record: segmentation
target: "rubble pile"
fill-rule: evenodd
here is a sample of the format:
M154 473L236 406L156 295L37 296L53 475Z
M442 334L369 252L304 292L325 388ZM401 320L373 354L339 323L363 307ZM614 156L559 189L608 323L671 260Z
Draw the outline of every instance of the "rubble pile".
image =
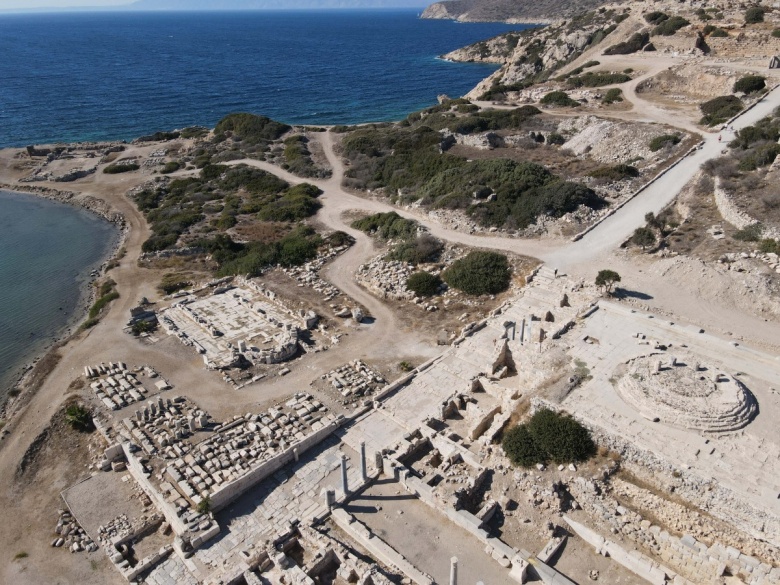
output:
M377 372L368 367L365 363L360 360L354 360L347 364L325 374L321 378L329 382L344 398L364 396L373 392L386 383L385 379Z
M130 371L124 362L109 362L108 366L103 363L93 367L85 366L85 377L93 380L90 384L97 398L107 408L111 410L118 410L131 404L143 401L150 392L138 378L138 373L145 370ZM160 390L168 386L166 382L158 385L155 390Z
M403 300L410 300L414 298L414 293L406 288L406 282L414 270L413 265L398 261L388 261L379 255L370 262L359 267L356 276L358 283L375 293L382 299Z
M327 407L307 393L300 393L284 404L286 408L272 408L261 414L246 414L217 428L218 433L189 450L172 448L180 455L164 470L165 481L160 488L177 500L179 492L195 504L217 491L222 486L243 476L259 463L264 462L291 445L304 439L308 432L319 430L333 418L326 418Z
M319 254L316 259L301 266L292 267L283 269L283 272L298 281L299 286L305 286L311 288L324 296L325 302L329 302L340 295L341 291L330 283L325 280L320 276L320 272L326 263L348 249L348 246L341 246L334 248L332 247Z
M133 418L124 418L123 423L129 434L128 438L142 447L144 451L150 455L159 455L166 459L176 459L185 454L187 447L181 444L183 439L188 438L197 431L206 429L210 426L209 415L183 397L176 397L165 399L159 397L155 400L150 400L142 410L136 410Z
M65 547L69 549L72 553L83 552L94 552L99 548L75 520L69 511L61 509L58 513L58 521L54 531L57 536L51 543L51 546L56 548Z

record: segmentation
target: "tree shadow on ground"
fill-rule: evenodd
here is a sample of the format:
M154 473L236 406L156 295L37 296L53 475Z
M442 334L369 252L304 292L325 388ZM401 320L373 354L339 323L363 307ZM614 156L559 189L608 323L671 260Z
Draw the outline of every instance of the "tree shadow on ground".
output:
M618 299L625 298L633 298L641 300L649 300L653 299L653 296L638 291L634 291L619 287L617 287L612 294L613 297Z

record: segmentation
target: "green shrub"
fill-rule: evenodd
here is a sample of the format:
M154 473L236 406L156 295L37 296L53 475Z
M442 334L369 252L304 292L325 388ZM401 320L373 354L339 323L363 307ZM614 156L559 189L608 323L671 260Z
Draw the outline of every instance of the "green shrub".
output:
M766 88L765 77L758 75L748 75L741 78L735 82L733 89L735 93L739 92L749 94L760 91Z
M120 163L114 163L107 166L103 169L103 173L108 174L119 174L138 170L141 167L136 163Z
M767 238L760 240L759 251L763 253L771 253L780 254L780 241L775 239Z
M80 432L88 432L94 429L94 425L90 411L83 406L82 405L72 404L65 409L65 421L72 428Z
M438 291L442 283L441 277L422 271L411 274L407 280L406 285L408 289L415 293L416 296L423 297L427 297L435 295Z
M572 88L589 87L600 87L604 86L624 83L632 79L630 75L623 73L597 72L588 72L580 76L572 77L567 80L567 84Z
M656 238L654 232L648 228L643 226L636 228L631 238L631 242L636 245L640 246L643 250L647 247L651 246L655 244Z
M713 126L724 122L738 114L743 108L743 104L740 99L732 95L720 96L699 105L704 115L700 122L704 125Z
M539 103L548 106L571 107L580 106L581 104L577 101L570 98L567 93L560 91L552 91L543 96Z
M728 145L732 148L739 148L746 150L756 143L765 141L776 142L780 139L780 120L773 120L770 118L764 118L754 125L745 127L737 132L737 137Z
M738 230L734 233L733 238L738 241L755 242L760 241L763 228L760 223L756 223Z
M316 198L323 192L318 188L305 182L289 189L271 202L269 201L258 213L258 218L264 221L294 222L316 214L322 205Z
M752 6L746 10L745 15L745 24L752 24L764 22L764 18L765 12L763 8L759 6Z
M704 27L702 31L703 35L707 36L711 34L717 27L711 24L709 24Z
M201 500L196 507L197 511L201 514L209 514L212 508L212 503L210 497L207 496Z
M653 138L650 143L649 147L652 152L656 152L668 146L673 146L677 144L681 141L681 136L674 134L666 134Z
M567 139L562 135L554 132L549 134L548 133L546 140L548 144L553 145L561 145L565 143Z
M352 222L351 227L375 236L384 240L411 240L417 237L419 225L416 221L403 218L395 212L388 212L384 213L378 213Z
M239 137L244 143L251 144L256 144L278 140L282 135L291 130L291 127L285 124L277 122L266 117L247 113L234 113L227 116L218 122L215 128L215 134L223 134L227 132L232 132L234 136Z
M167 141L176 139L180 137L180 132L173 131L171 132L161 131L155 133L151 135L142 136L137 139L138 142L146 142Z
M708 35L712 38L724 38L729 36L727 32L721 28L716 28Z
M586 428L570 417L545 409L536 412L526 424L513 427L505 433L502 442L503 449L513 464L525 467L550 461L557 463L582 462L596 455L596 446Z
M634 166L623 164L607 167L601 167L589 173L590 177L605 179L613 181L618 181L629 178L634 178L639 176L639 170Z
M497 294L507 289L511 281L511 271L506 255L488 251L472 251L467 256L456 261L442 274L443 279L450 286L471 295Z
M776 38L780 38L780 28L776 29L774 29L771 34L772 36Z
M653 11L643 16L647 22L652 25L657 25L669 19L668 15L662 12L658 11Z
M199 138L206 136L209 132L208 128L197 126L184 128L181 132L181 137L186 139Z
M547 455L535 442L526 425L518 425L505 432L502 441L502 447L506 455L514 465L522 467L530 467L540 463L545 463L548 459Z
M689 21L679 16L673 16L657 25L653 31L653 35L669 36L673 35L682 28L690 24Z
M635 33L626 41L619 43L608 48L604 52L605 55L618 55L631 54L639 51L649 43L649 33L645 32Z
M760 167L771 165L780 153L780 144L774 143L768 143L756 147L753 152L743 158L738 165L739 171L753 171Z
M409 263L415 265L422 263L434 262L438 260L444 248L443 243L431 235L426 233L419 236L413 240L408 240L398 243L387 255L387 260L394 260Z
M163 174L170 174L179 170L181 167L180 163L176 161L170 161L165 164L163 168L160 172Z
M623 102L622 90L619 88L610 88L606 93L602 99L602 104L609 105L616 102Z
M547 93L540 99L540 104L548 106L572 107L581 106L580 102L577 101L570 98L566 92L558 90Z
M166 295L170 295L188 287L193 283L179 273L169 273L164 275L158 288Z

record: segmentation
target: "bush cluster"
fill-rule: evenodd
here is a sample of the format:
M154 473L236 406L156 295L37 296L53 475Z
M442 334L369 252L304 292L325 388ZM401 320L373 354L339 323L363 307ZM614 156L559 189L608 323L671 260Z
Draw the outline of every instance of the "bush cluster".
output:
M623 83L632 80L631 76L625 73L603 72L588 72L580 76L571 77L567 80L567 84L572 88L587 87L599 87Z
M639 170L634 166L623 164L605 167L601 167L589 173L589 176L600 179L604 179L612 181L619 181L625 179L634 178L639 176Z
M424 233L413 239L401 242L396 244L386 257L387 259L409 263L414 265L438 261L443 250L444 246L441 241L427 233Z
M180 137L182 133L175 131L169 132L161 131L155 133L151 135L142 136L137 139L138 142L146 142L167 141L176 139Z
M602 104L609 105L616 102L623 102L622 90L619 88L610 88L602 98Z
M652 33L653 35L670 36L674 35L680 29L691 24L688 20L679 16L673 16L661 22L654 28Z
M306 177L314 177L321 178L330 176L330 171L317 167L311 157L311 153L308 148L308 139L302 135L295 135L284 139L284 161L283 168L299 176Z
M752 6L746 10L745 15L745 23L749 24L753 24L760 23L764 21L765 9L759 6Z
M649 147L652 152L656 152L668 146L673 146L677 144L681 141L681 137L676 134L666 134L653 138L649 144Z
M733 89L735 93L740 92L746 94L754 93L762 90L766 88L765 77L758 75L748 75L741 78L735 82Z
M720 96L699 105L704 115L700 121L701 124L708 126L713 126L724 122L738 114L744 107L742 102L738 97L731 95L726 96Z
M582 105L578 101L571 99L565 91L552 91L543 96L539 103L546 106L573 107Z
M528 423L515 426L505 433L502 442L503 449L513 464L524 467L547 463L551 461L558 464L584 461L596 455L596 446L591 437L589 431L573 418L545 409L536 412Z
M108 174L119 174L138 170L141 167L136 163L125 163L117 162L119 163L114 163L107 166L103 169L103 173Z
M374 214L352 222L351 227L375 236L383 240L413 240L417 236L419 229L419 224L415 221L404 218L395 212L388 212Z
M413 292L419 297L427 297L435 295L442 284L441 278L428 272L420 271L410 275L406 283L407 288Z
M267 268L277 265L288 267L301 265L315 258L322 239L309 226L299 226L278 241L238 243L233 241L228 235L220 234L210 239L198 240L196 244L206 250L219 265L218 275L223 276L239 275L258 276Z
M605 55L620 55L631 54L639 51L649 43L650 36L648 32L638 32L640 33L635 33L626 41L619 43L608 48L604 52Z
M220 135L229 132L236 138L240 138L243 143L255 144L277 140L287 132L291 130L290 126L273 120L269 118L248 113L234 113L227 116L218 122L215 128L215 135Z
M497 294L507 289L511 281L511 270L506 256L495 252L485 251L472 251L466 256L454 262L442 275L444 281L450 286L471 295Z

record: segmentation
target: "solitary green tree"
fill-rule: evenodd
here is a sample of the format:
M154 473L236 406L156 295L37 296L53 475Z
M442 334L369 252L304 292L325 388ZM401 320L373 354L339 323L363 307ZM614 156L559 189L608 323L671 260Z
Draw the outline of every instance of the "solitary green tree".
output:
M656 240L655 235L651 229L647 227L638 227L634 232L631 239L632 243L641 246L642 250L645 250L645 248L654 244Z
M621 281L620 275L616 272L611 270L606 269L598 272L595 282L596 286L602 287L603 292L605 292L610 295L615 284Z

